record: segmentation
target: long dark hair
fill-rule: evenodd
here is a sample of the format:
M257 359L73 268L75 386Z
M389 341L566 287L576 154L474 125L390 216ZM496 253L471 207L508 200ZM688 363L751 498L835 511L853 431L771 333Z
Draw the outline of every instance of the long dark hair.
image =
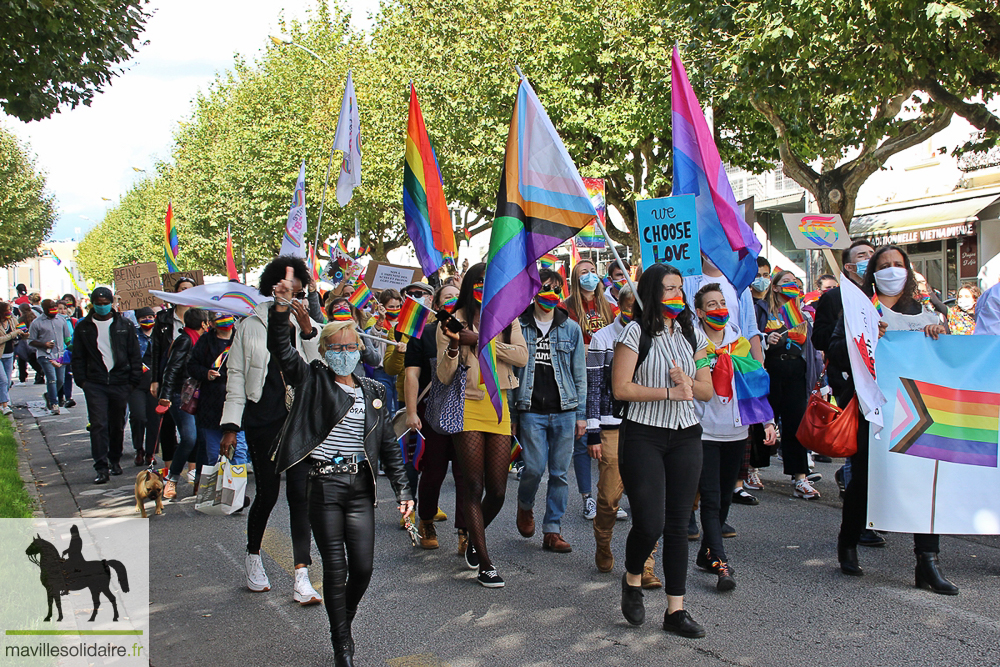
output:
M473 289L476 283L484 279L486 268L486 263L480 262L470 267L464 275L457 302L453 312L460 313L464 317L467 327L471 330L475 317L480 313L481 305L474 300ZM512 323L503 330L503 341L509 344L511 336Z
M633 319L639 322L642 329L648 336L653 337L664 331L665 327L661 304L663 297L663 278L667 275L675 275L683 280L683 275L678 269L669 264L655 263L644 271L637 286L638 297L633 306ZM694 315L688 306L682 288L681 295L685 302L685 307L676 319L684 336L692 346L692 352L695 351Z
M879 258L887 252L894 250L901 254L907 274L906 282L893 310L900 311L908 305L916 303L915 296L917 292L917 283L908 255L901 247L894 245L886 245L877 249L870 259L864 276L863 287L864 292L870 297L875 294L876 289L875 282L875 273Z

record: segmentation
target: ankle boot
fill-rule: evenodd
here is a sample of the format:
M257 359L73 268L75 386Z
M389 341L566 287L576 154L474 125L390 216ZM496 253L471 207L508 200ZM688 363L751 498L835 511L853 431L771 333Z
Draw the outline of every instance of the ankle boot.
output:
M599 534L595 531L596 550L595 553L595 563L599 571L603 573L610 572L614 567L615 560L610 547L611 539L611 534Z
M420 536L420 545L423 549L430 550L439 548L439 544L433 519L429 520L420 520L418 528L418 532Z
M859 564L856 545L855 547L848 547L838 537L838 558L842 572L845 574L853 576L861 576L864 574L862 569Z
M916 588L927 588L938 594L949 595L958 595L959 589L942 575L938 566L938 554L933 552L916 552L915 584Z

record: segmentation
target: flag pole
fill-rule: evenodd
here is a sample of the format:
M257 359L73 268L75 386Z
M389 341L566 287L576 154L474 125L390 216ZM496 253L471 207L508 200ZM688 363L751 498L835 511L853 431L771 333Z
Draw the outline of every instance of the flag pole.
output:
M332 146L325 177L324 184L321 197L321 201L315 236L314 247L318 247L320 231L328 185L330 173L336 149Z
M931 507L930 533L934 533L935 527L936 503L936 494L938 475L940 460L935 459L935 463L933 481Z
M520 80L525 78L519 66L515 64L514 68Z
M644 308L637 292L637 288L616 249L614 241L612 240L600 219L599 216L595 216L594 222L596 226L600 231L604 237L611 251L618 266L622 269L635 300L640 308Z

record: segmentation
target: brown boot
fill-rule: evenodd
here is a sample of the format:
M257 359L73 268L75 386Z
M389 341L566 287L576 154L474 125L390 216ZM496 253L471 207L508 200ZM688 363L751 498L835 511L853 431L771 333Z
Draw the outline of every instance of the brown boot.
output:
M424 550L437 549L439 546L433 519L431 520L420 520L418 528L418 532L420 536L420 545Z
M529 538L533 536L535 532L535 523L532 509L524 510L519 507L517 508L516 522L517 528L522 537Z
M658 589L662 587L662 583L656 575L652 566L646 565L641 577L641 587L644 589Z
M464 556L468 547L469 543L469 537L467 531L464 529L458 529L458 555Z
M595 531L596 548L595 555L595 563L599 571L603 573L611 572L614 567L615 560L610 547L611 539L611 535L597 535Z
M567 553L572 551L571 545L562 538L561 534L557 533L545 533L543 539L543 549L559 553Z

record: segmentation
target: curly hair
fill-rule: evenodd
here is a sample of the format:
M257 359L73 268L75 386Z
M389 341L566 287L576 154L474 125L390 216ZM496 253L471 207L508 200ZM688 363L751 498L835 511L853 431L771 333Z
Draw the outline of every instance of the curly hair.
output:
M259 280L259 292L266 297L272 297L273 289L276 284L285 278L287 268L291 267L294 272L294 277L300 280L304 290L313 281L304 259L288 255L282 255L271 261L264 269Z

